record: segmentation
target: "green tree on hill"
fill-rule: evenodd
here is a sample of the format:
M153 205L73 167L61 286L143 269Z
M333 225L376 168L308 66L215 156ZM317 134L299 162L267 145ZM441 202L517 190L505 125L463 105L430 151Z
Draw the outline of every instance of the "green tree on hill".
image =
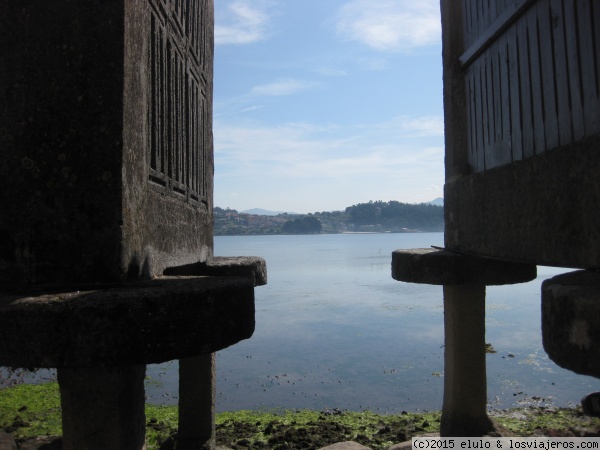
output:
M443 231L444 224L443 207L429 204L408 204L395 201L385 202L381 201L371 202L367 203L357 204L346 208L349 223L353 224L356 229L365 226L372 226L386 230L396 231L400 231L408 229L414 229L424 231Z
M283 232L293 234L311 234L320 233L322 229L322 225L319 219L312 216L306 216L304 217L286 221L283 227Z

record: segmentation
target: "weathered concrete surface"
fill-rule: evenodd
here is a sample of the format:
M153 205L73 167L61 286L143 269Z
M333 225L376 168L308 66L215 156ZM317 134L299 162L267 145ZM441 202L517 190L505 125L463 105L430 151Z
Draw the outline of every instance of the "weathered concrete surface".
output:
M87 290L33 296L13 295L0 295L0 365L19 367L90 367L110 365L148 364L195 356L220 350L252 335L254 330L254 288L251 278L231 277L165 277L160 279L116 287L111 289Z
M405 441L391 446L388 450L407 450L412 448L412 438L411 440ZM426 433L415 436L413 437L438 437L441 435L438 433Z
M5 450L17 450L17 446L15 441L12 435L4 432L0 430L0 449Z
M99 367L87 368L59 368L57 372L60 389L63 433L63 450L119 450L123 449L140 450L145 449L145 394L144 387L145 365L104 368Z
M267 272L266 261L261 257L241 256L239 257L214 257L206 261L182 266L169 268L164 271L165 275L207 276L223 276L248 277L252 279L254 286L261 286L267 284Z
M348 442L344 442L338 443L328 446L322 448L319 450L370 450L370 448L357 443L352 441L346 441Z
M245 257L213 257L206 262L206 267L207 275L216 276L250 276L254 282L254 286L261 286L267 284L267 275L266 262L263 258L253 257Z
M545 280L542 284L542 332L544 349L552 360L562 367L581 374L594 376L600 378L600 273L596 271L575 271Z
M536 265L531 264L515 263L480 257L460 254L452 252L430 248L423 249L397 250L392 253L392 277L399 281L437 285L499 285L521 283L533 280L537 275Z
M529 261L538 264L581 268L600 267L600 239L597 210L600 197L600 153L597 139L589 139L576 144L547 151L540 155L484 172L446 181L445 190L445 243L446 247L470 253L493 256L513 260Z
M0 155L0 232L3 236L0 253L0 283L12 283L65 278L93 269L100 275L106 275L109 264L118 265L118 251L115 245L121 237L118 228L120 204L119 186L121 157L118 152L122 138L124 53L124 26L122 5L84 1L78 8L68 1L58 1L54 4L25 1L20 3L4 2L0 5L0 56L3 68L0 72L0 146L3 150ZM95 231L95 238L90 240L90 230Z
M412 449L412 441L407 441L397 444L391 446L388 450L408 450Z
M62 437L48 436L42 436L25 441L20 444L19 450L64 450L63 445L63 441ZM5 449L0 446L0 449Z

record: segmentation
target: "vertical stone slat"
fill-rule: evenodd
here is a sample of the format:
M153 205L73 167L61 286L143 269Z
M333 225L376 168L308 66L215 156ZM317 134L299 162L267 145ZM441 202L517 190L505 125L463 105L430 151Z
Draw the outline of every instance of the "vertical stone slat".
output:
M512 155L512 160L515 161L523 159L523 145L522 130L523 132L521 113L522 110L520 84L520 65L518 49L519 44L517 28L518 27L514 26L509 30L508 49L509 96L510 113L509 134L509 139L511 139Z
M513 152L511 134L511 102L509 70L510 60L508 50L508 44L509 32L506 32L498 42L499 67L500 71L500 92L501 128L500 146L501 150L496 156L497 160L496 165L502 165L507 164L513 161Z
M585 124L582 100L581 75L579 61L578 38L578 29L576 25L575 6L571 4L563 4L563 14L565 27L566 63L568 70L570 111L572 116L573 134L573 140L579 140L585 136Z
M546 143L545 150L556 148L560 145L558 127L558 119L556 103L556 79L555 75L552 33L550 7L549 0L539 0L536 5L539 26L540 52L544 113L545 141Z
M486 84L487 78L485 75L487 70L487 60L481 58L475 66L476 74L476 92L477 116L473 119L481 123L477 127L478 131L477 142L477 147L475 150L475 158L477 170L480 171L485 170L486 158L487 149L490 147L490 133L492 129L490 122L488 111L488 107L487 88Z
M541 153L546 149L543 104L542 79L539 51L539 41L538 20L536 8L531 8L526 15L528 27L529 49L529 60L530 84L532 92L533 117L535 154Z
M492 145L493 140L491 135L493 128L490 118L493 117L488 108L491 103L488 98L488 88L487 84L489 80L487 76L489 68L489 58L482 58L477 61L478 85L477 93L478 97L476 101L480 112L478 116L482 126L479 127L480 135L478 138L477 159L477 170L481 171L485 170L486 162L486 156Z
M496 141L496 111L494 102L495 100L494 96L495 92L494 81L494 70L496 63L492 52L486 52L486 54L483 58L485 65L482 89L483 89L482 93L483 101L486 105L488 136L488 144L484 149L484 157L485 163L484 170L488 169L493 164L494 158L494 149Z
M157 31L156 18L154 14L151 14L150 38L149 53L150 86L151 94L149 97L149 116L148 120L150 129L149 143L150 149L150 167L155 173L158 171L157 158L157 134L155 131L158 125L157 110L158 105L156 101L157 95Z
M463 0L462 10L463 22L464 25L463 30L464 42L466 43L466 47L470 45L472 41L472 17L471 8L472 4L471 0Z
M574 2L577 13L577 28L579 32L579 48L580 54L579 59L582 78L582 101L584 109L585 129L586 136L590 136L600 131L600 108L597 85L595 53L594 46L600 45L594 39L594 31L592 28L592 19L593 21L591 6L588 0Z
M520 20L517 24L517 44L516 48L518 55L519 79L519 106L521 121L520 123L522 135L522 148L521 155L525 158L535 155L535 147L532 100L532 91L530 81L531 73L530 75L529 43L528 34L529 32L526 20Z
M476 165L476 160L477 140L479 129L478 125L482 123L474 118L477 117L476 106L476 101L479 97L477 96L475 91L477 86L475 79L476 75L475 74L474 66L471 66L468 70L466 81L466 86L467 100L466 104L468 121L467 120L468 133L467 131L468 145L468 158L471 165Z
M550 13L552 24L552 31L554 67L554 71L556 87L556 100L558 120L558 127L559 141L560 145L566 145L573 142L573 133L572 120L573 114L571 110L569 98L568 60L566 52L565 35L565 23L563 11L563 0L550 0Z

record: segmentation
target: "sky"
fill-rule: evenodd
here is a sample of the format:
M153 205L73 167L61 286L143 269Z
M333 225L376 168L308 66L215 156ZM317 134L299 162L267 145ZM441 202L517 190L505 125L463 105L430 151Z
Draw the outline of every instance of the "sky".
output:
M439 0L215 0L214 118L215 171L214 206L242 211L253 208L301 213L344 210L347 206L379 200L421 203L443 196L444 168L441 39Z

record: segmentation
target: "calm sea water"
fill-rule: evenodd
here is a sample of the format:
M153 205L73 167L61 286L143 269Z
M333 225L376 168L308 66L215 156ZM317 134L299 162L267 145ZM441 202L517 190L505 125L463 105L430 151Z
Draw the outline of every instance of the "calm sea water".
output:
M215 237L215 254L221 256L254 255L267 259L269 284L256 289L256 329L254 337L217 353L217 410L292 408L368 410L383 412L441 410L443 389L443 312L441 287L397 282L391 278L391 254L394 249L426 247L443 244L443 233L416 234L353 234L298 236L265 236ZM540 285L543 280L565 270L539 267L537 280L526 284L487 288L486 340L498 352L487 356L489 406L494 409L534 404L564 406L576 405L584 394L600 388L599 380L574 374L558 367L547 358L541 344ZM177 363L171 362L148 367L147 395L152 403L177 403Z
M267 260L269 284L256 289L256 330L252 338L217 353L217 410L293 408L367 410L391 412L441 409L443 390L443 303L441 287L397 282L391 278L391 252L396 249L426 247L443 244L443 233L416 234L342 234L336 235L215 237L215 254L222 256L260 255ZM490 408L506 408L525 405L573 406L586 393L600 389L599 380L574 374L557 366L547 358L541 344L540 286L542 281L565 270L538 266L538 278L530 283L499 287L488 287L486 303L486 340L498 353L487 354L488 398ZM178 362L148 366L146 388L148 400L153 403L176 404L178 394ZM42 371L24 379L35 382L54 377L53 371ZM5 373L0 369L0 384Z

